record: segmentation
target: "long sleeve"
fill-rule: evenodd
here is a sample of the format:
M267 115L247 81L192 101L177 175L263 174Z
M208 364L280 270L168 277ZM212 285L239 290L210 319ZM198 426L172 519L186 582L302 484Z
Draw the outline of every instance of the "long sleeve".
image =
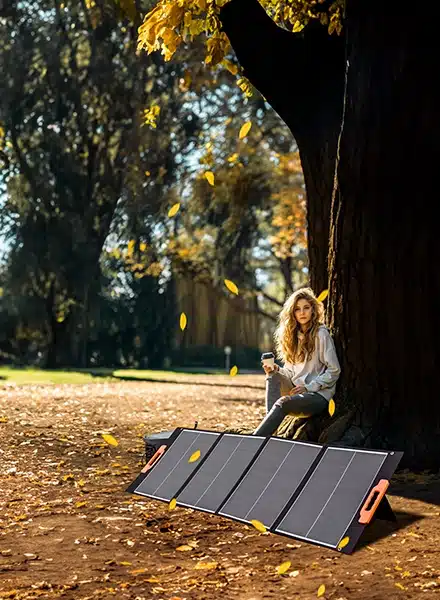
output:
M331 388L335 385L340 375L341 370L333 340L328 332L324 327L319 331L318 348L318 357L320 362L326 367L324 372L316 377L313 381L305 385L305 388L310 392L318 392L322 389Z

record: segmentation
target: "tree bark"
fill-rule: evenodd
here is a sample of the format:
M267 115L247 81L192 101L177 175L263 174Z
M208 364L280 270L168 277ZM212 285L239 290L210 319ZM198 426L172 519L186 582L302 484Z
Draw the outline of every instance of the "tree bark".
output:
M232 0L222 8L220 16L224 30L227 35L243 69L243 73L260 92L289 127L298 145L304 174L307 194L308 247L310 270L310 284L318 293L328 286L327 265L331 198L333 188L337 141L342 114L344 81L344 36L328 35L326 28L317 23L312 23L297 35L279 28L266 13L257 0Z
M405 451L402 466L418 469L438 468L440 461L440 419L438 381L435 370L440 358L438 338L439 324L438 309L440 280L436 270L439 258L437 221L434 212L438 203L436 186L440 152L438 142L440 134L440 90L435 77L439 64L437 21L427 16L414 24L414 14L410 7L393 1L386 8L377 0L366 4L358 0L349 0L347 6L347 73L345 105L331 218L331 239L329 259L330 283L329 315L342 359L342 376L339 387L339 410L354 404L357 408L356 424L360 433L359 443L369 446ZM435 264L433 272L427 266Z

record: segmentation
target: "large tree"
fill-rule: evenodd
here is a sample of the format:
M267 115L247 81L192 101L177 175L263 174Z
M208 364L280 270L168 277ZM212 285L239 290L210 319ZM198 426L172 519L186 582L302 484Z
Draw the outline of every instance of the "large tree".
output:
M163 0L148 17L141 32L141 42L149 51L160 48L170 56L182 40L206 31L209 64L221 63L228 51L228 37L243 68L242 74L256 86L290 127L300 150L307 188L312 283L318 290L327 279L323 265L328 261L329 300L328 315L341 356L343 373L338 392L336 420L326 438L331 440L337 429L342 440L366 446L405 450L404 464L418 469L440 466L440 412L434 367L440 354L437 348L439 278L428 265L437 258L436 223L433 212L440 123L438 112L439 90L434 76L438 63L435 19L427 17L414 22L414 8L393 1L387 4L357 0L326 2L262 2L267 13L256 0L207 0L201 3L188 0L181 6ZM418 179L407 180L409 167Z

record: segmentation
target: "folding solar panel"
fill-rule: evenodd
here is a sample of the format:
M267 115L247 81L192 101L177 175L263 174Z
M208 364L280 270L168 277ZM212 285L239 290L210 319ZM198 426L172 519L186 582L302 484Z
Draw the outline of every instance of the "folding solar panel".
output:
M215 513L232 490L252 461L262 446L266 442L266 438L228 434L224 434L221 439L188 483L177 497L177 504Z
M127 491L137 494L165 501L175 498L178 505L216 514L242 522L261 521L270 532L295 538L347 553L351 552L368 523L382 511L383 516L394 517L385 495L389 481L404 453L327 446L272 437L267 438L196 430L178 429L171 436L167 446L163 446L149 462ZM198 458L192 463L189 459L197 451Z

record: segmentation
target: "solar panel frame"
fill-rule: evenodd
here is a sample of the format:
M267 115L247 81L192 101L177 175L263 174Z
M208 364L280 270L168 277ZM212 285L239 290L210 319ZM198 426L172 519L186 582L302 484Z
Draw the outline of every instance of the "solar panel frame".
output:
M349 451L355 454L357 453L378 454L384 455L384 459L375 476L366 490L356 510L352 516L347 518L348 523L346 528L341 534L336 544L332 545L303 536L297 535L280 530L279 528L285 517L298 498L301 492L294 495L279 516L274 524L270 529L272 533L301 541L347 554L351 554L368 524L363 524L359 522L360 512L369 496L371 491L378 485L381 480L390 480L400 461L404 452L367 449L349 448L339 446L325 445L323 447L324 451L307 480L303 486L303 490L309 482L325 455L325 451L333 449ZM338 547L340 543L345 537L349 537L349 542L342 548ZM386 495L383 499L385 502Z

